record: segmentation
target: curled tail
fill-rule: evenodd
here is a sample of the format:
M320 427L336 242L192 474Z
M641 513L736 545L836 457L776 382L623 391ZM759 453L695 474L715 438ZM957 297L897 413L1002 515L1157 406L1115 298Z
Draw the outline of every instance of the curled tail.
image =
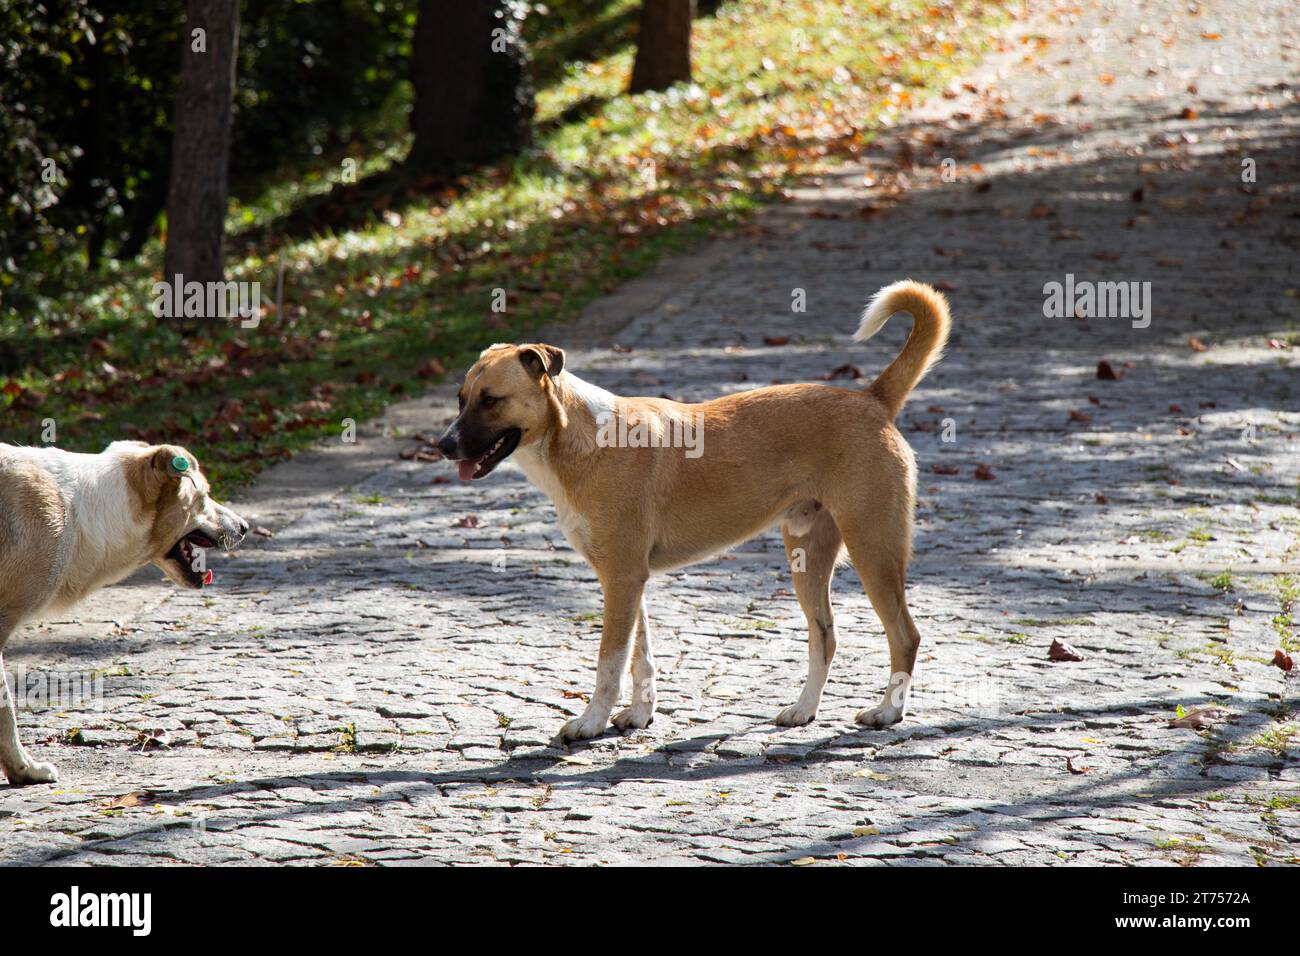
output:
M892 315L898 312L908 312L913 318L912 330L901 352L868 389L889 409L891 417L897 417L908 395L933 364L937 362L948 339L950 324L949 308L945 297L931 286L908 279L897 282L883 288L873 296L863 314L859 328L854 337L855 341L865 341L878 332Z

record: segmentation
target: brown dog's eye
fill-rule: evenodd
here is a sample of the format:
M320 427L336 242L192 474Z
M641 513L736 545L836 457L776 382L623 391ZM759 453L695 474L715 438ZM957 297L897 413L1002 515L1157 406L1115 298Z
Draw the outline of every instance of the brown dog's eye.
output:
M481 407L485 409L490 409L499 403L501 399L497 397L486 394L482 394L480 398Z

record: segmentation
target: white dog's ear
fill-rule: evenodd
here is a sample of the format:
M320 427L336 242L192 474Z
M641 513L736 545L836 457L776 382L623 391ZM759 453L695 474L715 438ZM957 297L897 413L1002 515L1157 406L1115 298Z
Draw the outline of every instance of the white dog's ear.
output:
M564 351L557 347L543 344L523 346L519 353L519 358L526 369L534 376L539 378L544 374L553 379L558 376L563 369L565 357Z
M153 456L153 468L161 475L169 478L178 479L192 475L194 468L189 458L179 447L164 445L157 448Z

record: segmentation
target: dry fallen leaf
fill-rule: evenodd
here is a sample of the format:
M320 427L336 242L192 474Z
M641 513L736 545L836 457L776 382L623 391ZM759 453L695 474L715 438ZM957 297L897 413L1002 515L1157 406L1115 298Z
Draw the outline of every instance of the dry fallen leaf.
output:
M1171 720L1169 726L1174 728L1193 729L1199 730L1209 726L1217 720L1221 719L1226 712L1223 708L1215 706L1208 706L1195 709Z
M886 781L890 779L889 776L875 771L869 768L864 768L854 772L851 776L864 778L879 781Z
M1122 378L1122 373L1115 370L1108 361L1103 360L1098 362L1096 377L1101 380L1106 380L1115 381Z
M979 480L995 480L997 476L993 472L990 465L983 463L978 463L974 471L974 477Z
M152 747L165 748L170 745L170 737L168 732L163 729L152 729L141 733L140 740L141 752Z
M855 365L850 364L846 364L838 367L824 376L824 380L834 380L842 378L855 379L863 377L863 373L861 369Z
M1067 768L1070 773L1078 775L1086 774L1090 772L1090 768L1085 765L1075 765L1073 761L1074 757L1068 757L1066 763Z
M936 464L931 465L931 469L934 473L942 475L956 475L960 473L959 467L952 465Z
M137 807L143 805L150 795L145 791L136 791L124 794L106 802L102 805L104 809L124 809Z
M1049 649L1048 656L1051 661L1062 661L1075 662L1084 660L1083 655L1078 652L1070 645L1057 639L1054 639Z
M1193 336L1187 339L1187 344L1190 349L1195 352L1207 352L1209 347L1202 342L1197 338Z
M1292 669L1293 665L1292 657L1281 649L1276 649L1272 663L1284 671L1289 673Z

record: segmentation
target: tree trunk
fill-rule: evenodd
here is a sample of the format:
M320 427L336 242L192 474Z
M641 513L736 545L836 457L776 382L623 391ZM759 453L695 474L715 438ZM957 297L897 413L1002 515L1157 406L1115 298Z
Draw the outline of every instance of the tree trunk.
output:
M642 4L636 54L629 90L632 93L666 89L676 83L692 81L690 50L691 26L695 13L695 0L643 0Z
M520 34L521 16L514 12L517 5L506 0L421 0L412 46L412 77L415 99L411 122L414 138L408 164L418 171L443 174L517 153L531 142L535 103L526 50Z
M224 222L227 211L227 182L232 104L239 22L239 0L187 0L181 69L176 98L172 160L169 183L167 232L163 281L173 282L178 273L185 281L214 282L223 281ZM201 41L195 38L195 30L203 31Z

